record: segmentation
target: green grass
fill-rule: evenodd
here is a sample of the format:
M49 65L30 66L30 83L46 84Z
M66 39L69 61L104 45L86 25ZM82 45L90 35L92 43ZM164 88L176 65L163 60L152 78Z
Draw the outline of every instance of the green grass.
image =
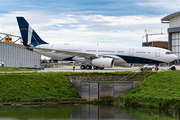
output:
M169 108L175 108L180 109L180 71L168 71L164 72L152 72L152 74L141 84L137 86L132 90L123 96L120 96L119 98L120 102L124 101L124 103L128 106L145 106L143 105L150 107Z
M34 71L34 69L30 69L22 68L8 67L0 67L0 72L6 72L19 71Z
M73 87L66 79L62 74L58 73L52 73L48 72L50 73L10 73L0 74L0 102L2 103L15 102L51 102L68 101L68 100L72 101L72 99L79 100L78 98L79 98L78 94L73 88L72 90Z
M88 104L96 104L100 105L101 104L106 105L110 105L114 103L114 98L112 97L108 97L110 98L106 98L98 100L87 101Z
M125 72L119 72L101 73L95 72L91 73L82 72L78 73L72 72L52 72L40 73L36 72L28 73L1 73L0 76L0 103L21 103L42 102L82 102L86 100L82 99L81 99L79 95L72 85L72 83L71 85L65 77L69 75L74 76L87 76L102 75L106 76L107 75L125 75L131 72L125 71L127 72Z

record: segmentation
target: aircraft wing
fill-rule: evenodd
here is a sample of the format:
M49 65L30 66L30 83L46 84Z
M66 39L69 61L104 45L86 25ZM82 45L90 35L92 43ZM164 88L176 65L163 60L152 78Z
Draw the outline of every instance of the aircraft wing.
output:
M41 51L49 52L62 53L73 56L86 57L84 58L97 57L103 57L117 59L120 57L113 55L108 55L104 54L103 56L103 54L99 55L99 54L86 53L73 51L62 50L52 49L46 48L32 47L25 47L24 45L16 44L8 43L4 43L7 44L18 47L32 49L43 50Z
M73 51L61 50L54 49L42 48L32 47L34 48L29 48L31 49L35 49L44 51L49 52L62 53L69 55L83 57L87 58L94 57L100 57L96 54L86 53Z
M88 53L74 51L60 50L54 49L42 48L34 47L31 49L35 49L44 51L49 52L62 53L73 56L77 56L86 58L97 57L95 58L100 57L105 57L110 58L117 59L120 57L113 55L103 55Z

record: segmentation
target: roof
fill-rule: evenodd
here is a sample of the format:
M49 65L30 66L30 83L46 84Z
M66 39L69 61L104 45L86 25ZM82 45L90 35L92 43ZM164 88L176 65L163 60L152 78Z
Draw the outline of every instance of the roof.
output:
M180 15L180 11L178 12L176 12L166 16L167 17L162 18L161 21L170 21L168 20L175 16Z
M167 42L168 44L168 41L148 41L149 44L151 42ZM148 43L147 42L142 42L145 43Z

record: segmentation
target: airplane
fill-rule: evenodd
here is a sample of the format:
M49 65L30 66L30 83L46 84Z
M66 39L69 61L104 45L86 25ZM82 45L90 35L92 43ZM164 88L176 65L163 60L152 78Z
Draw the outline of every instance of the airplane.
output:
M92 69L92 65L94 69L98 69L111 68L115 65L116 66L127 67L131 67L133 63L144 64L156 64L156 70L158 70L158 65L161 63L168 63L177 59L177 56L170 51L162 48L152 47L144 47L122 46L104 46L96 45L92 46L88 45L72 45L64 44L66 45L54 44L50 44L41 39L37 33L35 31L24 18L25 17L17 17L17 23L18 21L19 28L23 41L23 45L28 49L37 53L54 59L63 60L74 61L85 62L85 65L81 65L80 68L83 69Z

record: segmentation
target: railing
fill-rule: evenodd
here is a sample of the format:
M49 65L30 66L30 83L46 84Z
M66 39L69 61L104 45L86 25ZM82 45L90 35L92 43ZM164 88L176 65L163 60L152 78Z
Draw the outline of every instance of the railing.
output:
M120 81L125 81L135 76L140 73L141 69L141 67L137 69L131 73L124 77L119 80Z

